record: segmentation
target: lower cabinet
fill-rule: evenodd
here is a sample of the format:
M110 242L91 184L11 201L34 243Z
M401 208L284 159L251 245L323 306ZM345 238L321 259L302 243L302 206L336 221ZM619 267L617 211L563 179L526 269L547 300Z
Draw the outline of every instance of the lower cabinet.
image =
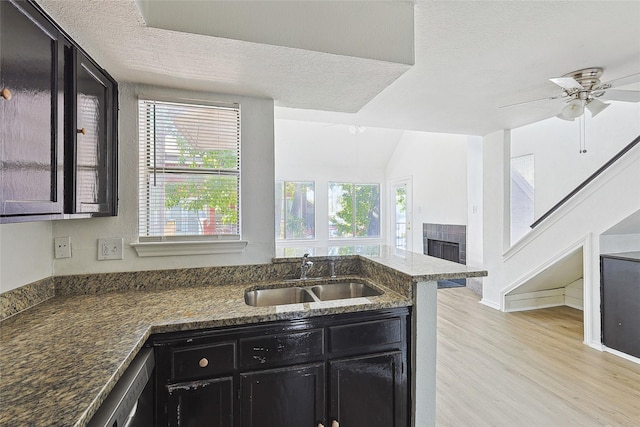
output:
M246 427L266 427L281 426L285 427L308 426L316 426L322 423L324 419L325 401L325 368L323 363L290 367L270 370L245 373L241 374L241 426Z
M220 378L167 385L167 425L173 426L190 427L216 426L223 427L233 427L233 377Z
M156 426L242 427L406 427L410 424L407 335L410 315L408 308L401 308L267 323L247 326L156 335L149 342L156 347Z
M338 360L329 362L330 380L330 413L332 418L339 421L340 425L351 427L365 427L376 426L399 427L407 425L405 408L407 403L404 376L404 366L403 355L400 351L378 355L371 355Z

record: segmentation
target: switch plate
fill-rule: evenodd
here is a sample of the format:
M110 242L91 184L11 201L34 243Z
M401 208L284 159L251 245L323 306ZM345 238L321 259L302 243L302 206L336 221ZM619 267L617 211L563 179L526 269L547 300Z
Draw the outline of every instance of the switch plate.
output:
M54 238L54 255L56 259L71 258L71 246L70 237L60 237Z
M98 240L98 260L123 260L123 238L102 238Z

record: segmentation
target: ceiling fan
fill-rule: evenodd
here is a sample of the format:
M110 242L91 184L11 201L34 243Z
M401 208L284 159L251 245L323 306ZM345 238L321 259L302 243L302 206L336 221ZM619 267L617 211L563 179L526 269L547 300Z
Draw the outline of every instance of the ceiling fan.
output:
M527 104L540 101L560 99L565 101L566 105L557 116L560 119L572 121L584 113L585 108L589 110L593 118L610 105L600 100L609 100L631 102L640 102L640 90L619 90L614 88L640 81L640 72L606 82L599 81L605 69L597 67L592 67L571 72L560 77L548 79L563 89L559 95L545 98L528 101L507 105L499 108L504 108Z

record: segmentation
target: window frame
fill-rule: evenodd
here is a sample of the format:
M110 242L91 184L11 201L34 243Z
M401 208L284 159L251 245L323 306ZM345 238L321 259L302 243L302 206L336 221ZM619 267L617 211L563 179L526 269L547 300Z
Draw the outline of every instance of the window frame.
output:
M141 233L143 227L140 222L146 216L138 210L138 242L131 244L140 257L155 256L188 255L227 253L241 253L249 242L242 240L242 188L241 183L242 179L241 152L242 148L241 139L241 114L240 103L221 103L198 100L180 99L170 99L159 97L141 97L136 100L138 125L138 149L140 154L138 172L138 189L137 193L138 209L149 209L147 195L143 194L143 169L148 175L150 167L147 163L148 151L156 147L150 147L148 141L143 140L142 129L142 121L147 119L141 117L144 102L202 107L210 107L237 110L238 124L237 136L238 140L237 153L238 157L236 171L230 174L237 177L237 233L229 234L202 234L162 235L148 236ZM202 175L225 175L208 169ZM175 174L187 176L189 172L179 173Z
M316 228L317 224L317 205L316 200L317 194L315 181L311 180L275 180L275 186L280 185L282 190L280 195L282 196L277 200L276 209L280 211L284 211L284 215L276 215L276 218L280 217L280 222L284 222L284 238L280 238L280 234L276 234L275 238L276 242L296 242L294 241L304 242L315 241L317 236L317 232ZM287 238L287 220L286 197L286 184L293 184L312 185L312 190L314 195L313 210L313 237L297 238ZM276 233L278 230L278 224L276 221ZM280 230L282 230L282 225L280 225Z
M357 202L355 190L353 194L353 205L352 234L351 236L331 236L330 232L331 222L331 213L329 210L332 203L328 202L327 209L327 236L329 241L368 241L383 238L382 230L383 226L382 209L382 186L380 183L370 182L356 182L334 181L327 181L327 196L329 200L331 196L331 186L336 184L343 185L347 184L352 185L354 190L358 186L377 186L378 190L378 212L379 216L378 223L378 234L374 236L360 236L356 235L356 214Z

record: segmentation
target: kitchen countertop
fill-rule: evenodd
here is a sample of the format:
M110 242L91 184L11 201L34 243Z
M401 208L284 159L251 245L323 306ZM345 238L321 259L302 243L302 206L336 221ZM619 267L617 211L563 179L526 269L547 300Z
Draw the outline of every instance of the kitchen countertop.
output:
M441 271L428 271L429 267L411 258L408 264L397 265L389 259L365 262L371 272L362 276L376 277L375 285L386 291L382 296L271 307L254 307L244 304L244 291L257 285L268 287L280 286L275 282L205 285L156 290L131 290L83 295L59 295L0 322L0 426L52 425L85 426L150 335L158 333L237 325L350 312L407 306L412 304L411 292L397 292L379 284L387 279L370 274L397 268L403 279L413 277L407 288L424 280L441 278L445 268L456 270L454 277L485 276L486 272L464 266L459 269L448 262L435 261Z

